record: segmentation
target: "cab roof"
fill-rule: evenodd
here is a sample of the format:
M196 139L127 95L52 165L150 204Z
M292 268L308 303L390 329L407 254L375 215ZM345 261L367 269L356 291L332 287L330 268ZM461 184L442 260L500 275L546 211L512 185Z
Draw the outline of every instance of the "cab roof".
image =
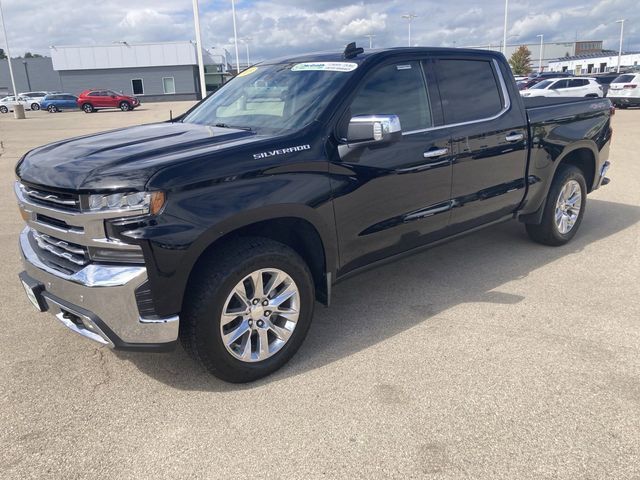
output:
M426 47L391 47L393 48L373 49L367 49L362 53L350 58L345 58L344 51L326 51L314 52L293 56L285 56L264 61L262 64L293 63L318 62L351 62L359 64L368 59L379 57L389 57L395 55L417 54L421 55L451 53L462 55L477 56L490 56L496 58L502 57L501 53L489 50L462 48Z

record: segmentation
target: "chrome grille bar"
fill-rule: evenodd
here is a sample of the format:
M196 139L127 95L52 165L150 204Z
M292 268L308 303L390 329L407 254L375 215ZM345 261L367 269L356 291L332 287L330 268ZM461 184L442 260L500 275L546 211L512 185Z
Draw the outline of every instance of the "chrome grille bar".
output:
M38 245L38 247L60 258L62 258L75 264L81 266L83 266L89 263L87 250L81 246L70 243L33 230L32 234Z
M21 187L24 193L33 200L73 208L78 210L80 204L79 199L70 194L66 195L48 191L33 188L22 184Z

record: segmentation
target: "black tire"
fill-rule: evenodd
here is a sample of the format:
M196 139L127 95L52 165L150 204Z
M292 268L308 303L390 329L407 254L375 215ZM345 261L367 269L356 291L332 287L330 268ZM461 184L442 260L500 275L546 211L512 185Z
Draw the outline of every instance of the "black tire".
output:
M95 109L94 108L91 104L87 103L84 103L82 106L82 110L86 113L90 113L94 112Z
M47 111L50 113L56 113L58 110L56 106L54 105L50 105L47 107Z
M120 107L121 111L129 111L131 110L131 106L128 102L124 101L123 101L119 104L119 109Z
M0 113L4 114L8 113L8 107L7 107L3 105L1 106L0 107Z
M180 319L180 340L186 351L214 375L223 380L234 383L250 382L271 374L284 365L296 352L306 336L312 319L315 299L313 277L307 265L297 253L285 245L265 238L239 238L222 246L201 260L191 276ZM278 352L264 360L252 363L241 361L228 352L223 342L220 330L220 321L225 302L234 287L247 275L261 268L276 268L283 271L293 279L298 287L300 298L298 320L291 336Z
M32 111L36 111L40 110L40 105L38 103L35 103L31 104L31 109Z
M542 244L552 246L558 246L563 245L570 241L576 234L579 228L585 212L587 196L587 187L583 172L578 168L572 165L560 165L553 180L545 205L541 223L539 224L526 224L526 230L531 239ZM563 187L571 180L576 181L580 187L581 201L580 210L576 220L572 228L566 233L561 233L556 223L555 217L558 198Z

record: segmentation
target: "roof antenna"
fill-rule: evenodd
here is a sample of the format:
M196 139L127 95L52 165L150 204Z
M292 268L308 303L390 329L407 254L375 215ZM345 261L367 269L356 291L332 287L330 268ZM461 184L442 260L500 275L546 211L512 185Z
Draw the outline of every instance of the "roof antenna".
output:
M345 59L349 59L354 58L358 55L364 52L364 48L358 47L356 46L356 42L352 42L347 45L346 46L343 55Z

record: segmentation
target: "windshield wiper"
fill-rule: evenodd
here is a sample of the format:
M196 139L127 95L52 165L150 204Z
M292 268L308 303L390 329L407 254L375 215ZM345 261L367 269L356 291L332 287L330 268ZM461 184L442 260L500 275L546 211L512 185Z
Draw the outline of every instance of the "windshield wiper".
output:
M248 131L252 131L252 127L233 126L223 123L218 123L214 125L216 127L234 129L238 129Z

